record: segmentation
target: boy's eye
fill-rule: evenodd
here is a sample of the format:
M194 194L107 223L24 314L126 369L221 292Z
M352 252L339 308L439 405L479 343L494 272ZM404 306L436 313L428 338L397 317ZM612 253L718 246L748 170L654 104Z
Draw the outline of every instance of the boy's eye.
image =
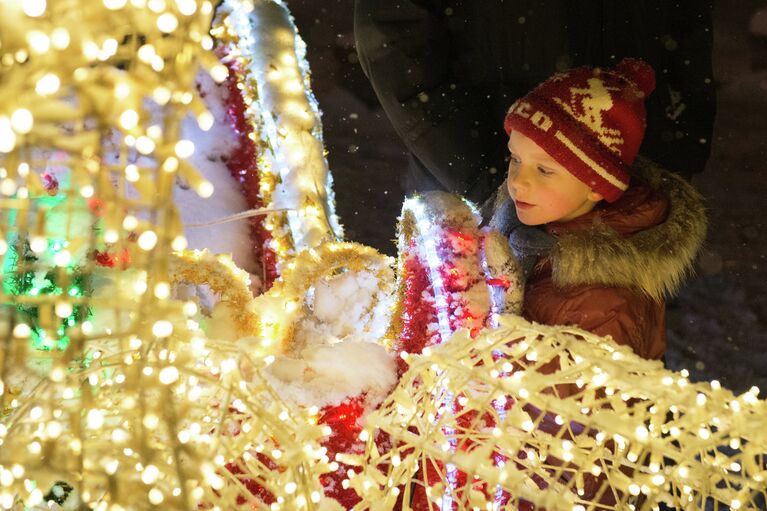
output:
M512 154L510 156L510 162L518 165L519 163L520 165L521 161L516 155Z
M546 176L554 174L554 172L543 167L539 166L538 165L538 169L539 173L545 176Z

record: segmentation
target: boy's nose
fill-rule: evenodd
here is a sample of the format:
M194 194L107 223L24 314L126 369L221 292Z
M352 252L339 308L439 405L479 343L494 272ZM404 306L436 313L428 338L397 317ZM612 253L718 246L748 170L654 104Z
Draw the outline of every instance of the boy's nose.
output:
M518 166L513 172L509 172L508 181L510 187L517 189L529 185L528 173L524 170L522 166Z

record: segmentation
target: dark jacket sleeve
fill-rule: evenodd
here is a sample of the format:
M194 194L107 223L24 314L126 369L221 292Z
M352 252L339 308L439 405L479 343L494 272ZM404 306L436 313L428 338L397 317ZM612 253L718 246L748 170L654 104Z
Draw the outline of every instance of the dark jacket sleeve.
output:
M355 0L355 42L360 63L392 125L416 161L416 167L444 190L462 194L479 203L491 194L506 174L506 136L502 128L503 117L510 104L556 71L581 65L613 66L624 57L644 57L656 70L658 86L647 102L648 127L642 151L665 167L676 169L685 176L701 171L709 155L715 107L711 67L712 31L711 0L621 2L598 0L571 2L564 0Z
M475 201L487 198L504 174L505 138L502 128L503 110L495 107L496 93L482 84L455 74L457 52L445 19L446 1L416 1L382 2L374 0L357 0L355 6L355 36L360 63L391 123L410 151L446 190L467 195Z

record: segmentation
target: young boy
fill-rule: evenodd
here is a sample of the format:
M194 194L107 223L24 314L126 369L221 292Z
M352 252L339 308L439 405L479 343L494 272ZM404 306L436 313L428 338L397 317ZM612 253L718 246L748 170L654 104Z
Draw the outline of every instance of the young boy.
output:
M637 59L623 59L614 70L578 68L551 77L512 105L505 119L510 159L507 182L498 190L489 224L506 234L527 275L523 313L527 319L545 324L575 325L599 335L611 335L617 343L630 346L638 355L650 359L662 358L666 348L664 296L676 290L685 274L689 272L705 235L706 223L701 197L688 183L637 155L645 131L645 99L656 86L651 66Z

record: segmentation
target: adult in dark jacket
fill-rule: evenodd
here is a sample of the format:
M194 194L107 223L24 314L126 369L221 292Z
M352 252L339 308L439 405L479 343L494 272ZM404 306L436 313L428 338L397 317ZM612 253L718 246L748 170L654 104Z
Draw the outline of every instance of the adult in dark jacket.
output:
M555 72L579 65L611 67L625 56L641 57L658 70L657 91L648 102L648 129L641 153L687 178L702 170L709 155L715 108L711 66L712 32L712 1L702 0L617 2L605 0L355 0L355 39L361 64L393 126L411 152L410 190L443 189L460 193L479 203L489 197L503 179L506 167L505 134L500 128L508 105Z

